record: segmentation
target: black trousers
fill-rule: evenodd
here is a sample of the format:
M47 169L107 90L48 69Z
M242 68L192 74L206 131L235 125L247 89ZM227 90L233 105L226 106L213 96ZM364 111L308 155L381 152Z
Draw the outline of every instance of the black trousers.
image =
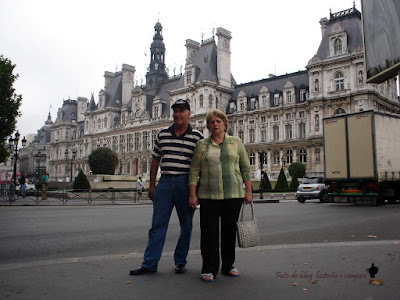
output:
M200 216L201 238L201 253L203 261L202 269L202 273L210 273L217 274L220 266L219 242L220 220L221 222L221 249L222 271L228 271L232 268L235 261L236 227L236 223L239 217L241 207L243 203L243 199L239 198L233 199L215 200L203 199L199 200L200 204Z

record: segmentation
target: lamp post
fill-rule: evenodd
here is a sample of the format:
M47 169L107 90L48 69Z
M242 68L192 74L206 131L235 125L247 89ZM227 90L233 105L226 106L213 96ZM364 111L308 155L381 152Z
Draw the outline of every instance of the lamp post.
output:
M263 187L264 179L263 174L264 174L263 170L263 166L265 158L266 153L264 151L260 151L262 152L259 152L260 164L260 172L261 176L260 193L260 199L263 199Z
M281 158L283 172L284 172L286 178L285 170L284 168L285 168L286 161L284 157Z
M70 162L70 174L71 176L70 179L72 183L73 175L73 162L76 156L76 150L74 149L73 148L71 157ZM68 162L69 153L67 148L65 151L65 157Z
M9 146L10 152L13 152L13 161L14 165L13 172L13 180L11 186L12 191L15 193L15 187L17 183L17 178L16 174L17 168L18 155L19 149L18 151L18 146L20 135L20 134L17 130L13 139L11 136L9 139ZM26 145L27 140L26 140L24 136L21 142L22 142L22 147L24 148Z
M38 154L35 154L35 158L37 162L37 177L38 183L41 177L40 170L40 164L42 157L46 154L42 154L40 150L36 153Z

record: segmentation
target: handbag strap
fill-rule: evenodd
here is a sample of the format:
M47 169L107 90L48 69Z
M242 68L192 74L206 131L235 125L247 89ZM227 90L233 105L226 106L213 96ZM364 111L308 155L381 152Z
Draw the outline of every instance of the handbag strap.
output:
M255 216L254 209L253 200L251 203L250 201L251 211L251 219L254 220L255 220ZM244 209L246 205L242 205L241 213L240 217L240 221L243 221L244 217Z

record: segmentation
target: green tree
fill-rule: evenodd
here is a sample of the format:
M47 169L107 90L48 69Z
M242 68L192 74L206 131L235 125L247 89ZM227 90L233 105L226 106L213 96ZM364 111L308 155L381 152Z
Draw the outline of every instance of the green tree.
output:
M297 177L295 173L292 177L292 178L290 186L290 190L297 190L298 186L299 186L299 182Z
M302 163L298 162L295 162L290 165L288 169L289 173L290 176L292 177L296 176L298 178L303 178L305 174L305 167Z
M118 156L110 149L106 147L102 147L95 150L89 155L89 164L93 174L102 174L113 175L118 164Z
M73 189L76 190L87 190L91 188L91 186L85 174L84 174L82 170L81 169L73 184Z
M287 190L289 188L285 173L284 175L284 171L283 168L281 168L280 174L279 174L277 182L275 188L277 190Z
M265 172L263 173L262 186L263 190L271 190L272 188L267 172Z
M16 120L20 115L19 109L22 102L22 95L17 95L13 87L14 81L18 78L18 74L13 75L13 71L16 65L2 55L0 55L0 129L0 162L4 162L9 155L8 148L7 150L5 146L5 142L7 139L13 132L15 130Z

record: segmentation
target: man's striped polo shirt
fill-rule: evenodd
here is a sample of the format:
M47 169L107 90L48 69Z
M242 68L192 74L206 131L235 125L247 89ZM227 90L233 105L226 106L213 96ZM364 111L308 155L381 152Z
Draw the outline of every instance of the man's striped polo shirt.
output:
M161 158L161 175L176 175L189 174L193 154L197 141L203 138L202 134L197 130L195 129L189 124L188 128L185 133L177 137L174 130L174 125L167 128L163 129L158 133L152 155L155 157Z

